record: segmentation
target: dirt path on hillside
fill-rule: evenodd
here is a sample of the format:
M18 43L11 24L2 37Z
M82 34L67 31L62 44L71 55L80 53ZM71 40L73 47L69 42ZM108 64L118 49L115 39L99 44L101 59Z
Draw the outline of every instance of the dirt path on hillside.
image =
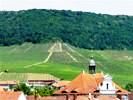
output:
M50 52L48 56L43 62L44 63L48 62L53 53L54 52Z
M35 63L30 65L24 66L24 68L29 68L33 66L43 64L45 62L37 62L39 63Z
M59 43L54 43L48 51L49 53L47 57L44 61L35 63L36 64L32 64L30 65L24 66L24 68L28 68L34 66L35 65L39 65L45 63L47 63L55 51L56 52L62 52L63 50L62 49L62 45L59 41Z
M53 44L48 51L49 53L47 57L45 57L47 58L43 60L43 61L35 63L36 64L32 64L30 65L24 66L24 68L28 68L33 66L42 64L47 63L50 59L52 57L53 53L58 52L58 53L63 52L67 54L74 62L78 62L78 61L75 57L70 54L70 52L66 51L65 52L62 48L62 43L61 42L57 42ZM78 55L85 58L84 56L73 49L66 44L65 45L66 47L73 52L77 53ZM27 47L27 49L28 49L28 48Z
M75 62L77 62L79 61L68 52L66 50L66 54Z
M30 46L24 50L24 53L28 52L33 46L33 44L30 45L32 46Z
M17 47L13 48L13 49L9 51L9 54L11 54L17 50Z
M10 54L11 54L17 51L18 47L17 45L16 47L10 50L9 53ZM26 44L25 43L20 46L20 47L24 47Z
M74 52L81 57L85 58L87 60L89 59L87 58L80 53L73 49L67 44L65 43L64 45L72 52Z

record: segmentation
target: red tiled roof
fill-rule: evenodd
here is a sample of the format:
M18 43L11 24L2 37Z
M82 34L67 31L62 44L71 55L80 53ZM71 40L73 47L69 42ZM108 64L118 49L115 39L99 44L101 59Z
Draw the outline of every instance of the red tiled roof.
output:
M93 75L96 81L97 85L98 85L103 82L104 78L104 74L102 73L97 73Z
M58 87L62 87L67 85L71 82L69 81L60 81L58 82L53 84L53 86Z
M133 100L133 93L130 93L128 96L129 100Z
M112 96L101 95L97 97L96 100L121 100L117 98L118 97ZM94 98L94 100L95 100L95 99Z
M29 95L31 96L26 96L26 99L29 100L35 100L35 96L33 95Z
M0 91L4 91L4 88L2 87L0 87Z
M76 93L74 92L79 93L93 93L97 88L99 82L101 82L101 75L99 74L94 75L83 72L81 73L79 74L81 75L79 75L73 80L64 88L60 90L55 92L55 94L62 93L62 92L69 93ZM96 80L95 78L96 76Z
M113 83L115 86L117 90L117 93L125 94L129 94L130 93L126 90L122 88L114 82Z
M27 100L62 100L66 100L66 96L64 95L65 96L61 95L63 96L50 96L38 97L35 99L34 96L27 96ZM88 100L88 96L76 96L76 100ZM72 95L70 95L68 96L69 100L74 100L74 96Z
M39 100L66 100L66 96L48 96L46 97L40 97Z
M31 95L33 96L27 96L27 98L26 96L27 100L66 100L66 96L49 96L39 97L35 98L35 96Z
M18 92L8 91L0 91L0 100L18 100L18 99L22 92Z
M56 91L55 94L70 93L78 93L83 94L90 93L94 93L97 89L100 83L102 83L104 79L104 74L102 73L90 74L83 72L81 73L73 80L69 83L63 88L60 88L62 89ZM129 94L129 92L121 88L120 86L113 82L113 83L115 86L117 90L117 93L128 94Z
M77 96L76 100L89 100L89 97L87 96Z

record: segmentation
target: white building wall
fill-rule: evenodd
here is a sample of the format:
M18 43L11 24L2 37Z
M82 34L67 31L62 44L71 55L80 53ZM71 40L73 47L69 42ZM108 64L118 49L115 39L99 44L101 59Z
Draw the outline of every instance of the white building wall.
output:
M128 96L127 95L123 95L121 100L128 100Z
M116 93L116 89L114 84L113 86L112 77L108 75L105 75L104 78L102 85L99 86L100 92L102 94L111 94L112 95Z
M26 97L23 92L22 92L18 99L19 100L26 100Z

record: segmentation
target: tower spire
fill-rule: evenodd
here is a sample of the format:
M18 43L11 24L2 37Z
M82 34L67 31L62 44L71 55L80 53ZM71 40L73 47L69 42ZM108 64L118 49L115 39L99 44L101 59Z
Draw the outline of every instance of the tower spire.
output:
M96 71L95 72L96 66L96 64L94 58L93 60L93 56L90 57L89 66L89 72L90 74L94 74Z

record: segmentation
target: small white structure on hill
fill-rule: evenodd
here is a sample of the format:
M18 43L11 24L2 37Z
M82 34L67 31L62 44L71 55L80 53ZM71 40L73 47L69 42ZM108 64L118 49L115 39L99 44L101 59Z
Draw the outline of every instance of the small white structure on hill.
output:
M104 78L103 82L100 84L99 89L101 94L111 94L112 95L116 93L116 89L115 86L112 81L112 77L109 75L105 75Z

